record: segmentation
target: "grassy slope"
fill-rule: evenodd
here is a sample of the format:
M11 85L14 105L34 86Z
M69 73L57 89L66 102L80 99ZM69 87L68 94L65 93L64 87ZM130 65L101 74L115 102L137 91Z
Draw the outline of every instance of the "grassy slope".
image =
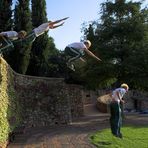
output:
M123 139L117 138L113 136L112 135L110 129L107 129L100 132L95 133L90 136L91 142L99 148L148 148L148 127L122 127L122 129Z

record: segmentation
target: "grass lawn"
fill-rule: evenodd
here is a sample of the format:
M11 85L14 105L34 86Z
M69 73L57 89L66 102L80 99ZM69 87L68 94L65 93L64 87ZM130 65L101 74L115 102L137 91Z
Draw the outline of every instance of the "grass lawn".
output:
M121 131L123 135L123 137L122 139L112 136L110 129L106 129L101 131L99 131L91 135L90 134L90 139L93 144L98 148L148 148L148 127L123 127L122 126Z

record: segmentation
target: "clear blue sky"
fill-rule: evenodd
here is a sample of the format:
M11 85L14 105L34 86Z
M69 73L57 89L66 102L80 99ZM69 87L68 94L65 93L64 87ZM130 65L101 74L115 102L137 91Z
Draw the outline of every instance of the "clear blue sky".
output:
M61 50L63 50L67 44L78 41L80 41L81 35L82 37L81 31L82 23L85 22L93 21L94 20L99 19L100 5L102 2L106 2L106 0L46 0L47 8L47 15L49 20L54 20L59 19L65 17L70 17L67 21L66 19L64 26L60 27L56 29L52 30L49 31L49 35L53 37L55 41L56 47ZM145 0L144 5L148 4L148 0ZM140 1L138 0L132 0L135 1ZM131 0L126 0L129 1Z
M78 41L80 41L81 36L82 36L81 32L82 24L83 22L87 22L99 19L100 5L102 2L106 2L106 0L46 0L46 7L48 20L55 20L60 19L64 17L69 17L69 19L65 21L65 23L63 26L49 31L49 36L51 36L54 38L54 42L57 48L61 50L63 50L67 44ZM144 5L144 6L148 5L148 0L145 0ZM14 3L17 0L13 0ZM132 0L135 1L140 1L138 0ZM129 1L131 0L126 0Z
M81 31L82 23L85 22L92 21L99 18L99 16L98 14L100 10L100 3L105 1L103 0L46 0L47 6L47 11L48 19L50 20L54 20L69 16L69 19L65 21L65 24L61 27L49 31L49 35L53 37L55 41L56 47L61 50L65 48L66 45L73 42L80 41L81 35L82 37Z

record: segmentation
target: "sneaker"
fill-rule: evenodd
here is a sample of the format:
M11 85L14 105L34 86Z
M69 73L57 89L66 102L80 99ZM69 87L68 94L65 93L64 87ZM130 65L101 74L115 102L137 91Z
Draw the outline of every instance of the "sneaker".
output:
M123 137L121 133L117 136L122 139Z
M75 71L75 66L72 64L70 68L72 71Z
M118 137L118 135L114 134L113 135L113 136Z
M122 138L121 139L123 138L122 134L117 135L115 134L112 135L118 138Z
M75 71L75 66L73 64L67 63L67 67L71 69L73 71Z

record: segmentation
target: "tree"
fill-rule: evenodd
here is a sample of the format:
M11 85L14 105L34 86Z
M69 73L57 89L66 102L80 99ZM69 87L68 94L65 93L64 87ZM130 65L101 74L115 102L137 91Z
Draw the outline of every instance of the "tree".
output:
M93 41L95 47L93 47L100 56L103 61L99 64L94 64L94 62L89 62L89 69L86 73L87 77L89 77L88 81L90 85L95 85L92 87L104 87L109 86L114 83L119 83L126 82L130 84L135 88L139 87L140 88L147 88L147 85L142 85L143 81L140 82L139 80L142 76L142 78L148 85L148 79L144 76L148 73L147 69L139 70L143 64L144 68L148 63L146 59L144 62L139 59L143 59L141 58L147 59L147 51L148 49L146 45L148 41L148 25L146 21L148 15L147 8L141 9L141 2L127 2L124 0L118 0L114 2L110 1L103 3L102 2L101 21L94 24L93 29L94 27L94 36L87 28L85 32L85 36L89 39L94 38ZM139 55L138 61L137 61L135 57ZM139 78L133 77L133 71L135 76ZM135 65L136 62L139 62L139 64Z
M34 41L31 52L31 59L30 64L28 68L27 74L39 76L43 76L46 70L42 70L47 66L46 61L44 54L48 50L49 42L48 35L49 34L45 33L44 34L40 36ZM45 0L39 1L41 0L32 0L32 18L33 28L37 27L43 23L47 22L46 5L46 4Z
M12 0L1 0L0 3L0 32L11 30L12 30L13 27L12 26L13 23L12 18L12 9L11 11L12 4ZM8 55L5 51L5 53L3 53L3 55L6 61L7 61L8 57Z
M14 42L14 49L9 55L9 57L8 62L15 71L22 74L25 74L28 67L29 61L30 61L31 43L29 42L24 44L21 40L17 40L19 41ZM15 6L14 19L14 30L18 32L22 30L25 30L27 32L31 32L32 27L31 22L31 14L29 6L29 0L18 0L18 1Z
M12 21L11 16L12 18L12 12L11 8L12 4L12 0L1 0L0 3L0 32L5 31L11 30L12 28Z

